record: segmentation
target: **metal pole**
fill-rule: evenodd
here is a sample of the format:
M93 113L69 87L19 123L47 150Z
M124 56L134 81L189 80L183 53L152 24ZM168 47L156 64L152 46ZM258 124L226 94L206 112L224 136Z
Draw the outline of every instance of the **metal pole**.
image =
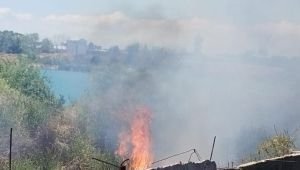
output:
M189 149L191 150L187 150L187 151L176 154L170 156L156 161L152 162L152 164L155 164L159 162L164 161L171 158L178 156L183 154L188 153L195 150L196 149Z
M92 158L92 159L103 163L117 168L120 168L120 166L116 165L106 161L95 158Z
M215 135L213 142L213 144L210 157L210 161L211 161L213 154L215 143L216 137Z
M11 164L12 166L12 130L13 130L11 127L10 132L10 145L9 158L9 169L11 170L12 168Z

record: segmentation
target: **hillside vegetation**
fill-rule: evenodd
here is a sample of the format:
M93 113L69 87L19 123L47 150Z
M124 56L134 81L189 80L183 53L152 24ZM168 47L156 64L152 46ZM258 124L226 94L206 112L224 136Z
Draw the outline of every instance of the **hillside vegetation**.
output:
M0 152L0 165L1 169L8 169L9 129L13 127L13 169L91 169L91 167L99 168L104 165L93 162L90 157L94 156L104 159L111 159L112 162L115 161L115 157L95 149L90 143L85 131L79 125L85 123L79 117L82 110L75 105L71 106L64 106L62 99L56 97L49 87L49 82L34 65L30 60L18 59L12 61L2 60L0 64Z

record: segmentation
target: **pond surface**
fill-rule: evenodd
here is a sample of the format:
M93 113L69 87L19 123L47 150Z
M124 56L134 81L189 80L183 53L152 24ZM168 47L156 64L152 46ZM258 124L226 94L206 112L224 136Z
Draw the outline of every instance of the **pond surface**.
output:
M78 99L87 91L90 85L90 83L89 74L84 72L65 71L59 70L43 70L44 75L49 78L50 82L50 86L57 96L62 95L63 95L65 100L66 100L66 104L70 104L69 103Z

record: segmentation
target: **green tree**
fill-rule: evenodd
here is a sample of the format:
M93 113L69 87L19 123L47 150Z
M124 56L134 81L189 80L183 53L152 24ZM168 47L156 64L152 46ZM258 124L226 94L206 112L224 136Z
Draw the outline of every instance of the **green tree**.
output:
M24 114L24 118L28 127L33 129L35 128L49 117L49 115L53 114L57 112L57 110L61 108L62 104L59 99L58 100L51 90L48 83L48 79L36 68L28 61L21 60L14 62L9 62L5 63L5 62L0 63L0 78L6 81L9 87L18 91L28 99L25 102L26 106L25 109L26 113Z
M34 34L29 34L22 36L21 43L22 53L26 54L27 55L32 58L35 58L38 51L37 49L39 42L39 35L36 33L32 33Z
M48 39L46 38L42 40L40 46L40 51L43 53L49 53L53 52L54 48L53 43Z
M39 35L36 33L23 35L23 34L12 32L14 31L0 31L0 52L9 53L14 53L19 54L21 53L26 54L31 57L34 57L37 53L38 52L37 50L39 43Z
M0 32L0 52L9 53L21 53L22 51L21 44L23 35L21 34L15 33L11 31L2 31L4 32Z

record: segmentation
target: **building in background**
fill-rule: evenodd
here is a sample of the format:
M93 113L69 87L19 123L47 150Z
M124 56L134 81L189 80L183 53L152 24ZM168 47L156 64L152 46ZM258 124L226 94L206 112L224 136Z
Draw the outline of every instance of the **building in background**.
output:
M87 54L88 50L88 44L86 40L85 39L81 39L79 40L68 40L66 43L66 50L68 54L72 56L77 57L85 56Z

